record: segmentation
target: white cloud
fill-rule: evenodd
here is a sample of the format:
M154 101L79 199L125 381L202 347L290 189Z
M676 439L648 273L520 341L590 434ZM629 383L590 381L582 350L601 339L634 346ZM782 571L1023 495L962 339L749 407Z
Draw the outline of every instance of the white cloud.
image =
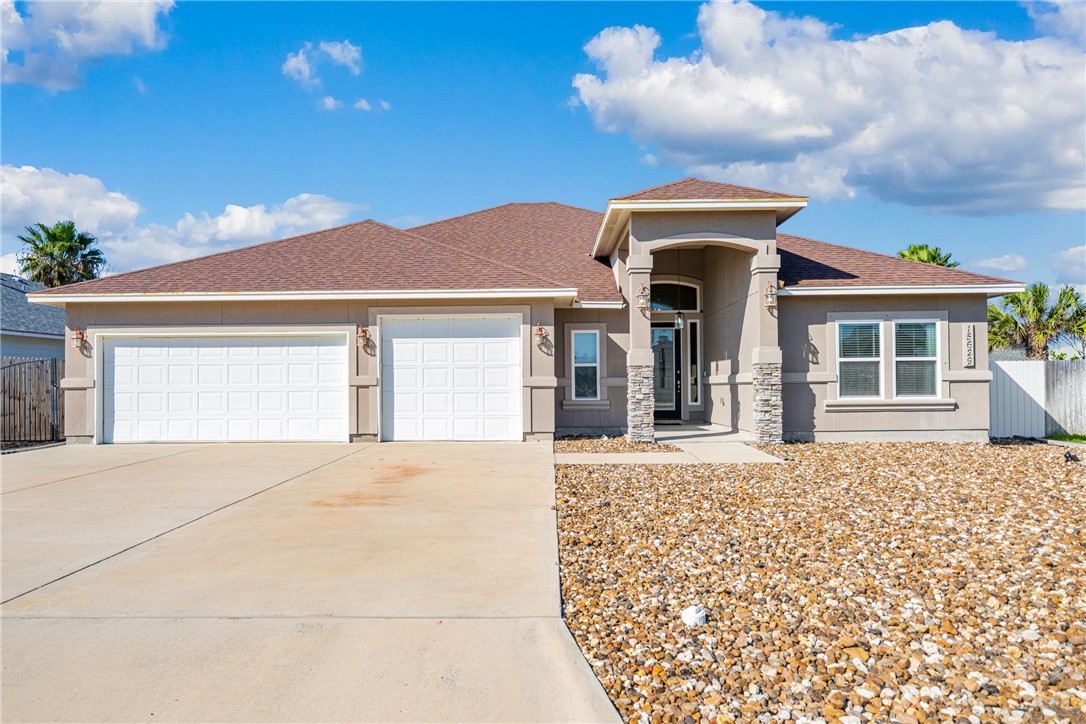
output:
M362 70L362 59L361 48L352 44L347 40L342 41L320 41L315 45L311 42L306 42L298 51L288 54L281 68L283 74L308 88L319 86L322 82L318 72L318 66L322 63L327 62L347 68L352 75L359 76Z
M321 110L334 110L343 107L343 102L331 96L327 96L321 99Z
M281 67L283 74L305 86L315 86L320 84L320 80L316 74L315 68L310 63L307 53L312 47L311 43L307 43L295 53L288 53L286 59Z
M3 83L26 83L39 86L55 92L75 88L83 83L81 63L110 56L129 55L141 49L161 50L167 43L159 25L160 16L166 15L173 6L172 0L156 0L144 2L115 2L92 0L81 2L28 2L17 8L12 0L1 0L0 19L3 23L2 72Z
M142 95L146 95L146 87L143 81L138 77L134 78L134 84L138 92Z
M0 273L12 274L18 276L22 274L19 265L16 252L0 255Z
M8 165L0 166L0 207L3 219L2 230L5 235L21 235L26 226L37 223L51 225L58 221L73 220L80 230L106 237L131 227L140 211L140 205L119 192L109 191L99 179L79 174L64 174L53 169Z
M345 66L354 76L360 76L362 60L361 48L352 44L347 40L340 42L320 41L318 48L335 64Z
M1086 244L1075 246L1050 256L1049 261L1050 266L1055 273L1057 281L1063 284L1082 285L1086 284Z
M1079 0L1070 0L1058 2L1026 2L1022 3L1039 30L1049 34L1064 37L1086 46L1086 4Z
M372 106L366 99L362 98L355 103L353 107L356 109L367 111L372 111Z
M78 174L63 174L54 170L3 165L0 169L0 191L2 204L4 253L0 260L0 266L11 263L18 244L15 238L28 225L38 222L51 224L58 220L72 219L80 229L96 235L113 271L120 271L179 260L333 226L344 222L351 213L365 207L318 194L301 193L277 205L258 204L249 206L228 204L220 214L187 213L172 226L160 224L137 225L135 220L142 209L137 202L116 191L109 191L100 179Z
M391 109L391 105L388 101L384 100L380 100L380 105L383 111L388 111Z
M710 178L826 197L849 197L862 189L882 199L938 211L992 213L1041 208L1082 208L1086 203L1086 98L1079 90L1086 85L1086 63L1077 45L1055 36L1015 42L943 21L864 38L833 40L833 27L817 19L788 17L741 1L702 5L698 18L701 49L687 57L655 58L662 39L654 29L641 26L604 29L584 47L602 72L576 75L572 83L601 131L628 134L637 144L648 145L660 164L683 167Z
M1019 254L1015 253L1009 253L1004 255L980 260L976 265L981 268L997 270L1007 272L1017 271L1025 269L1028 265L1026 258Z

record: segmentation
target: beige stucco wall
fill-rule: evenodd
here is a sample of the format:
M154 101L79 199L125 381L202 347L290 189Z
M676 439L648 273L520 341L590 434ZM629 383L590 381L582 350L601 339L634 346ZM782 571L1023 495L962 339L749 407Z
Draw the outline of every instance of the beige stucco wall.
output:
M629 318L627 309L607 309L559 308L554 310L555 329L554 369L558 384L554 392L554 425L559 431L579 428L616 432L626 428L626 354L629 349ZM600 401L573 400L570 340L573 329L600 331L601 337Z
M987 440L989 414L986 333L986 298L982 295L892 296L781 297L779 314L784 380L784 438L801 440L912 439ZM895 398L888 378L886 382L885 400L875 403L858 402L837 406L835 319L852 317L879 320L910 319L936 319L940 352L939 399ZM882 336L884 373L891 361L892 339L887 325ZM972 335L972 366L967 366L966 339Z
M66 436L73 441L90 441L95 435L97 409L96 390L101 384L96 378L95 358L102 336L112 334L254 334L285 331L338 332L350 335L349 386L344 393L350 396L349 432L353 439L375 439L378 433L379 353L375 344L363 348L353 342L358 324L367 325L374 340L379 338L380 315L406 314L461 313L520 314L524 355L522 363L524 427L526 437L546 437L554 433L555 379L553 350L537 347L531 338L534 325L544 326L550 340L555 338L553 301L548 300L514 299L474 304L437 300L423 304L400 301L225 302L167 302L74 304L67 307L68 338L76 327L86 331L87 343L83 350L67 345L65 388Z

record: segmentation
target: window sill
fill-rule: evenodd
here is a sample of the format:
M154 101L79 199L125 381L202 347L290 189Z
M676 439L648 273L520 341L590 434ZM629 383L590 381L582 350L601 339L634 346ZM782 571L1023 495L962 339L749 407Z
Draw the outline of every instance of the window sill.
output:
M562 410L568 410L593 411L610 410L610 401L606 399L596 400L580 400L562 399Z
M826 400L824 406L825 412L900 412L919 411L923 412L944 411L954 411L958 407L956 401L950 398L899 398L897 399L844 399Z

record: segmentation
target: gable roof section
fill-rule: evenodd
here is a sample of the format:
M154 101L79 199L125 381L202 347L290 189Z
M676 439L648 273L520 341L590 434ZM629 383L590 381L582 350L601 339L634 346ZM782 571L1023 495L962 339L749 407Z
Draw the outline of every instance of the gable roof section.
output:
M4 333L45 335L63 338L65 331L65 315L62 310L45 307L29 303L25 295L45 289L43 285L8 274L0 274L0 307L2 311L0 327Z
M944 267L786 234L777 233L777 248L781 258L780 278L785 284L785 289L879 287L1000 286L1012 285L1021 286L1017 282L958 269Z
M462 246L454 246L369 220L193 259L107 277L42 292L40 298L69 295L126 294L139 295L373 291L567 289L550 275L536 274L519 267L480 255Z
M625 196L612 199L616 201L683 201L706 200L732 201L755 200L806 199L807 197L711 181L688 177L675 182L653 187Z
M536 273L560 279L564 286L577 288L580 301L621 303L622 299L608 263L590 256L592 244L603 215L593 211L551 202L541 203L513 203L413 228L412 232L510 264L515 263Z

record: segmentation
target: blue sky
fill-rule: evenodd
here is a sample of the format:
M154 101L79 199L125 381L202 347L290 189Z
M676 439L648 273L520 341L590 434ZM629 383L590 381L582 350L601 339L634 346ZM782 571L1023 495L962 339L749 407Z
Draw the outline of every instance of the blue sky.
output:
M953 252L966 268L1022 280L1086 284L1086 102L1082 4L809 2L705 5L694 3L191 3L101 6L4 2L5 60L2 86L3 251L7 265L23 224L69 217L98 235L117 272L366 218L407 226L513 201L551 200L602 210L608 198L691 175L811 195L811 206L781 228L786 232L891 253L910 243L933 243Z

